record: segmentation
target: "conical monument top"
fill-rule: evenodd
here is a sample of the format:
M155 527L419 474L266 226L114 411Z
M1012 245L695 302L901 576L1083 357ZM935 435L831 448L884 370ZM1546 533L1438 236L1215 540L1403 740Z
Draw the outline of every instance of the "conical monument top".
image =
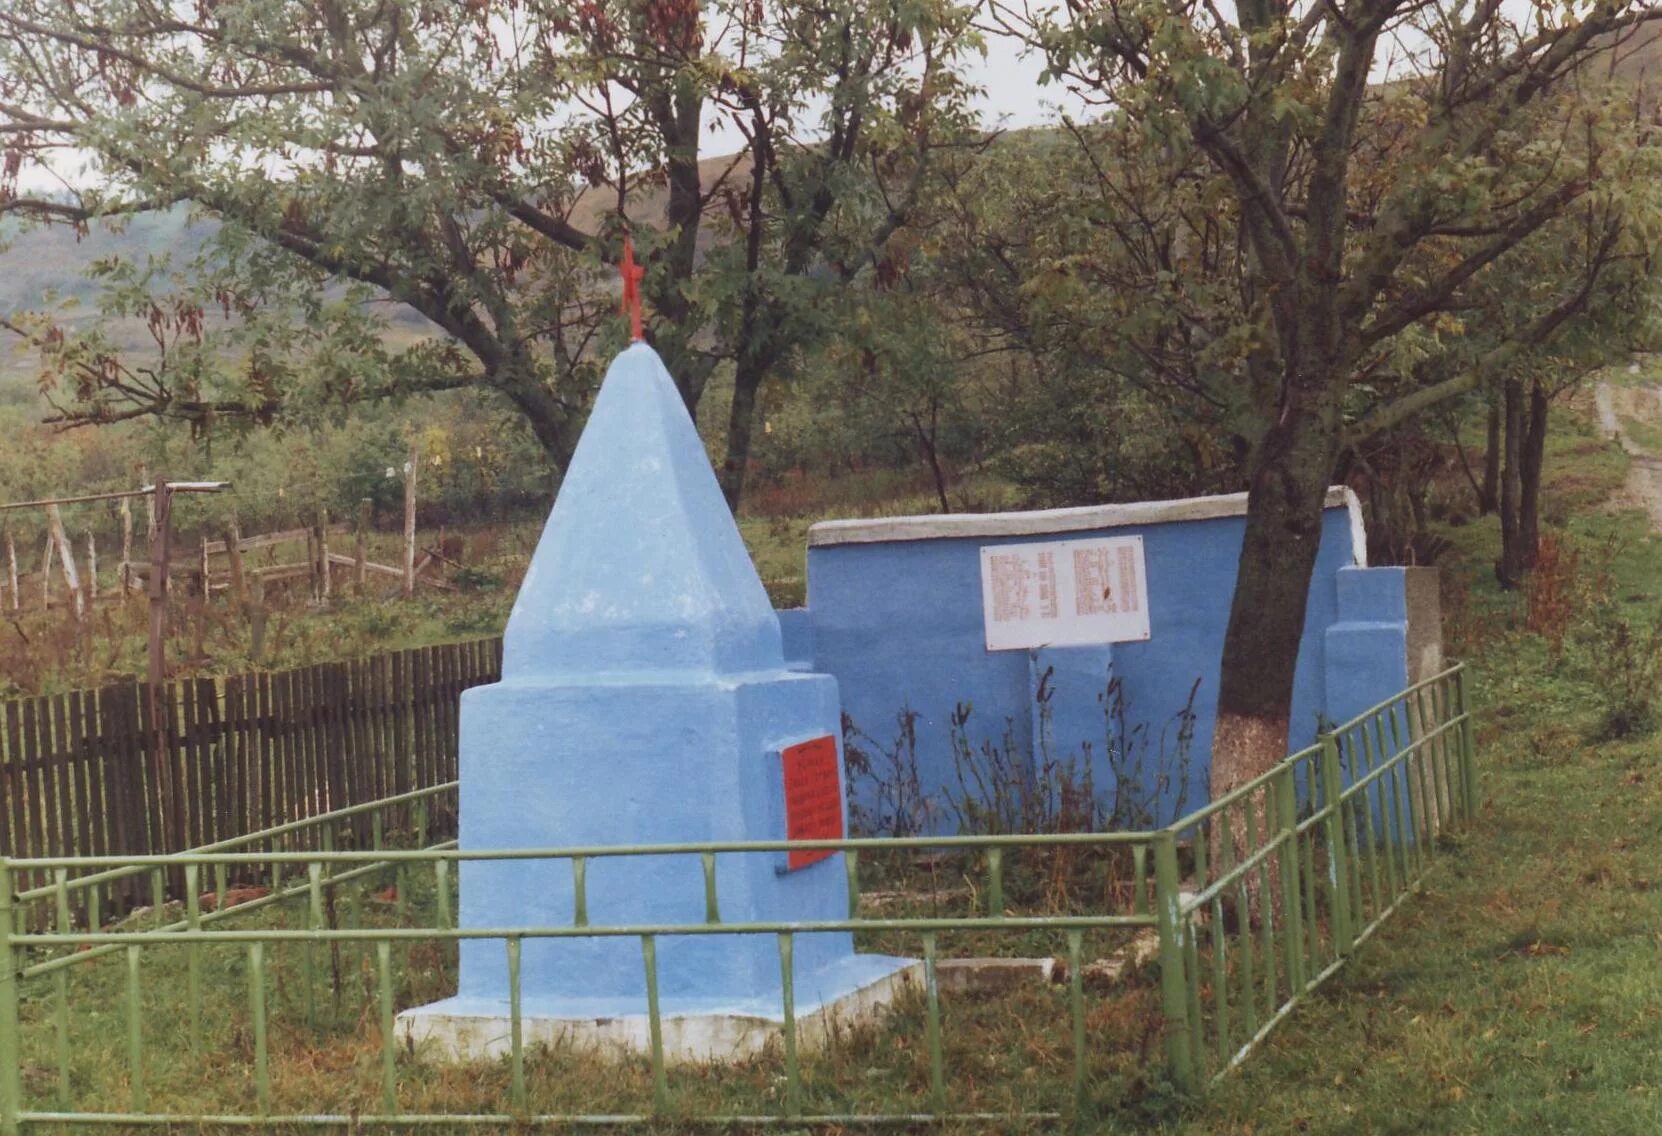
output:
M504 640L504 682L551 676L577 679L689 671L729 675L783 668L779 623L748 554L695 427L664 364L650 347L638 341L617 356L607 373L510 616Z

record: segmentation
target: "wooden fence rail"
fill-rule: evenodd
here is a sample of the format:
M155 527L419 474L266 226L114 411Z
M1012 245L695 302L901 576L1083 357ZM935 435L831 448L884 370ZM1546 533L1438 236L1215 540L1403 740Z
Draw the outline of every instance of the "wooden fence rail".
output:
M500 678L501 639L482 639L287 670L170 681L163 690L165 744L157 761L145 688L139 681L0 703L0 854L8 857L166 853L195 847L456 778L459 693ZM103 911L116 915L149 898L125 880L104 897ZM50 879L16 880L18 888L44 886Z

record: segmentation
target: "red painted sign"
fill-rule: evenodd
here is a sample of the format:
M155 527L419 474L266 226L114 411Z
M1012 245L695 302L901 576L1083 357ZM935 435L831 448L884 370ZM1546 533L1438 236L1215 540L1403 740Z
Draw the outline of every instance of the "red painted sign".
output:
M824 735L786 748L782 751L787 840L841 839L844 835L842 795L835 738ZM788 853L788 869L793 871L831 857L835 851L827 850L793 850Z

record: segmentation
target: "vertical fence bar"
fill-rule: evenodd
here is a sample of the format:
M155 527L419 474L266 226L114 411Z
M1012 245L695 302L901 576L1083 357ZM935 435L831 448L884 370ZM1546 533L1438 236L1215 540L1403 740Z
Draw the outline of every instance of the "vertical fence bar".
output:
M706 851L701 855L705 894L705 921L709 924L719 924L721 920L717 888L717 869L715 853Z
M1248 879L1251 873L1249 869L1237 877L1235 885L1236 915L1240 980L1240 1006L1244 1027L1244 1036L1249 1039L1257 1034L1257 993L1254 980L1253 934ZM1224 863L1232 871L1234 864L1234 834L1226 830L1223 837Z
M1133 914L1149 913L1149 902L1146 885L1147 879L1147 863L1148 849L1146 845L1140 843L1132 845L1133 872L1132 877L1134 889L1133 904Z
M930 1111L938 1119L945 1111L944 1063L942 1047L939 994L937 975L937 942L934 932L925 932L922 936L925 972L926 1008L926 1045L929 1064L930 1094Z
M1210 903L1212 931L1212 960L1215 1028L1217 1036L1217 1051L1220 1068L1225 1067L1229 1058L1231 1034L1228 997L1226 936L1221 888ZM1222 879L1230 869L1228 848L1231 840L1226 830L1220 839L1217 878Z
M0 858L0 1136L20 1136L20 1123L18 1116L22 1103L19 996L17 975L22 966L11 940L14 933L14 882L12 870L4 858Z
M1350 858L1343 817L1343 789L1337 740L1330 732L1321 737L1320 764L1321 795L1324 814L1323 825L1328 851L1327 877L1332 924L1332 940L1335 957L1343 957L1349 954L1353 946L1352 927L1350 916Z
M1266 1021L1273 1018L1277 1008L1277 965L1275 949L1276 922L1270 870L1273 857L1266 854L1259 857L1255 874L1258 882L1257 902L1260 928L1260 953L1263 960L1263 991ZM1250 794L1246 811L1246 824L1249 853L1259 853L1257 833L1261 813L1264 839L1267 844L1272 821L1271 812L1274 802L1274 782L1262 786L1262 807L1251 803Z
M1415 841L1417 874L1422 874L1425 862L1430 853L1434 830L1433 824L1434 808L1426 799L1425 765L1427 760L1427 745L1424 740L1426 725L1421 702L1416 692L1403 698L1404 733L1408 741L1399 747L1406 792L1411 812L1410 822ZM1419 799L1415 801L1416 785Z
M1419 728L1414 721L1414 700L1410 695L1398 700L1403 710L1403 725L1396 724L1396 706L1391 707L1391 761L1396 762L1394 777L1402 782L1398 794L1398 808L1405 802L1407 813L1403 824L1412 854L1413 879L1419 880L1426 866L1426 843L1419 813L1425 801L1414 804L1414 775L1416 762L1424 761L1424 752L1419 749ZM1421 798L1425 792L1421 786Z
M190 1044L193 1051L200 1051L202 1044L202 1022L200 946L193 940L186 948L187 964L187 997L189 1004L190 1032ZM187 864L184 870L188 930L194 933L201 931L201 917L199 891L200 867L196 864Z
M848 919L853 920L858 919L861 900L861 889L859 875L859 860L860 854L857 849L851 849L844 852L844 862L848 902Z
M782 1032L786 1071L786 1116L793 1119L801 1114L801 1091L794 984L794 935L789 932L780 932L777 937L781 971L782 991Z
M667 1081L664 1058L655 935L641 935L641 942L647 986L652 1075L653 1079L654 1109L659 1114L666 1112L669 1104Z
M1435 852L1434 840L1444 825L1446 806L1442 785L1440 756L1443 738L1442 733L1438 733L1424 741L1420 755L1422 767L1421 774L1422 784L1429 784L1430 798L1426 827L1428 831L1428 849ZM1422 740L1437 730L1440 716L1438 711L1436 687L1417 690L1413 696L1418 715ZM1431 709L1427 713L1428 700Z
M1378 782L1371 782L1356 795L1356 803L1363 822L1359 840L1365 840L1368 864L1368 878L1371 886L1372 912L1367 918L1358 918L1356 928L1358 935L1384 908L1384 887L1380 867L1380 845L1375 823L1376 812L1375 801L1383 799ZM1363 766L1356 780L1371 773L1371 751L1368 746L1366 729L1358 728L1353 735L1353 754L1360 754ZM1379 812L1379 820L1383 821L1383 813Z
M1072 930L1067 933L1070 991L1070 1012L1073 1037L1074 1065L1073 1104L1076 1118L1083 1113L1086 1101L1087 1060L1082 968L1082 931Z
M156 868L151 871L151 890L153 913L157 927L166 926L166 896L164 875L162 869Z
M1292 765L1286 765L1277 779L1276 797L1279 815L1280 832L1283 838L1279 854L1283 892L1284 914L1283 935L1286 957L1289 1002L1305 991L1303 959L1303 934L1301 922L1299 885L1299 841L1297 835L1297 804Z
M1310 977L1322 970L1321 923L1318 912L1316 882L1317 869L1316 854L1317 832L1312 828L1294 837L1294 847L1299 856L1302 881L1302 902L1303 922L1308 938L1304 972Z
M270 1093L263 943L255 942L249 944L250 1005L254 1038L254 1067L257 1110L262 1117L270 1114Z
M1393 828L1389 789L1383 774L1373 780L1366 796L1370 820L1370 836L1374 842L1375 856L1383 858L1385 866L1382 881L1376 871L1376 914L1382 913L1399 891L1397 859L1392 832ZM1368 722L1359 727L1368 773L1373 774L1383 768L1383 762L1376 759L1376 749ZM1372 831L1372 817L1374 810L1377 801L1378 831ZM1377 890L1381 883L1385 890Z
M1390 724L1392 740L1387 742L1383 717L1376 717L1376 728L1381 764L1387 774L1381 783L1388 783L1390 799L1392 805L1390 831L1400 869L1399 883L1393 890L1393 900L1405 891L1417 873L1413 858L1419 850L1408 838L1409 830L1402 803L1401 763L1395 760L1401 753L1400 745L1395 739L1396 728L1395 715L1392 711Z
M65 968L54 971L55 1022L58 1074L58 1102L61 1109L67 1111L70 1103L70 1022L68 973ZM57 898L57 925L60 933L69 934L74 928L67 894L67 868L54 869L55 890Z
M1179 1090L1189 1092L1195 1087L1190 1052L1190 1031L1183 960L1182 927L1180 919L1179 876L1175 836L1169 829L1157 834L1154 845L1155 892L1154 901L1159 940L1161 997L1165 1022L1165 1044L1168 1070L1173 1083Z
M394 996L391 967L391 942L386 940L380 940L375 943L382 1042L382 1109L385 1116L397 1115L397 1097L396 1056L397 1042L394 1024Z
M302 979L305 1017L308 1029L316 1030L317 1025L315 978L316 963L315 956L315 943L309 938L303 945L302 956ZM315 933L323 924L323 910L321 880L321 863L310 862L305 865L308 883L308 903L306 915L306 929Z
M449 878L450 860L441 858L434 861L437 920L439 928L449 929L452 925L451 904Z
M130 1108L135 1113L145 1112L145 1098L143 1078L142 1036L140 1000L140 961L141 947L129 945L126 949L128 1050L130 1081Z
M510 1095L511 1108L516 1116L524 1116L528 1109L524 1065L521 974L521 940L517 937L508 937L506 943L509 983L511 1080Z
M998 847L988 848L986 853L987 865L987 913L990 918L1003 918L1005 911L1003 892L1003 849Z
M584 927L588 925L586 894L586 876L587 858L582 856L574 856L571 861L574 889L574 927Z

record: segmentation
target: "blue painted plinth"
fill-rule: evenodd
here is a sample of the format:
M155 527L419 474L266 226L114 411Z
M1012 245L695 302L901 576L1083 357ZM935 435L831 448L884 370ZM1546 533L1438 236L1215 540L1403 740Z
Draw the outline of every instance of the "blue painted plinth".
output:
M460 847L467 851L783 840L786 836L780 750L825 735L840 739L841 706L835 679L786 666L780 627L675 386L652 350L636 344L610 368L518 597L505 634L503 681L462 695L460 737ZM707 924L706 876L700 855L586 856L585 922L581 922L572 858L461 862L460 926L473 929L590 928ZM534 1036L606 1036L609 1022L645 1015L647 982L639 935L523 939L520 998ZM663 1015L773 1021L783 1017L781 964L776 934L656 935L657 977ZM716 899L721 923L798 923L846 918L847 882L841 854L789 873L780 854L723 853L716 860ZM458 997L402 1014L406 1036L446 1036L458 1056L488 1051L508 1014L509 982L505 942L482 938L461 943ZM909 960L856 955L849 933L797 935L792 976L799 1015L844 1002L867 1008L893 997L893 978ZM686 1052L703 1054L728 1034L694 1029Z
M780 673L718 683L502 684L470 690L463 697L461 752L461 845L469 849L784 839L778 749L806 738L832 733L839 714L836 683L826 676ZM707 915L702 860L689 857L595 857L586 862L586 907L590 925L701 924ZM656 947L664 999L711 999L733 1004L759 999L777 1007L781 982L777 941L773 935L661 936ZM717 856L717 899L723 921L816 921L846 918L848 889L841 855L781 875L775 853ZM594 938L524 941L521 978L528 993L577 1000L609 999L614 1012L644 1012L644 968L638 938ZM574 878L570 860L463 862L459 911L463 927L571 926L576 916ZM503 944L482 940L462 943L460 994L463 998L503 998L508 986ZM799 937L794 951L799 982L828 971L826 997L844 994L836 966L853 954L851 935L818 934Z

